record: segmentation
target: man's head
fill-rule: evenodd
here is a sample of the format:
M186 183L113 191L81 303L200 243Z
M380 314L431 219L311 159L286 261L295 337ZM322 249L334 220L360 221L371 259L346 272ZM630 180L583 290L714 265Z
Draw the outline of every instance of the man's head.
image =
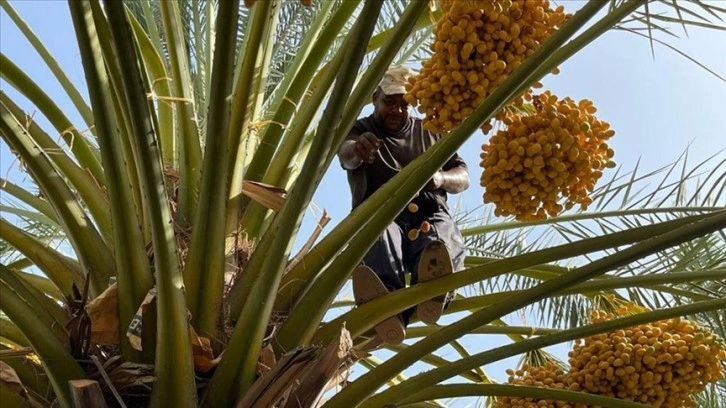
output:
M388 132L395 132L401 129L406 123L409 117L409 105L404 99L404 95L406 91L405 85L409 77L415 73L409 67L395 66L389 69L384 75L379 85L373 95L374 116L385 128Z

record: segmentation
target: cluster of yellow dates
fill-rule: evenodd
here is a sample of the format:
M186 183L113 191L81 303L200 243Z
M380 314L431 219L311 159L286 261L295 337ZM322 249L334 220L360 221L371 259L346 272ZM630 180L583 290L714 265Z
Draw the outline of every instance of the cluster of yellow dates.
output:
M589 194L602 174L603 169L614 164L611 160L615 152L605 142L615 134L607 122L601 121L594 116L596 109L590 100L576 102L569 98L559 99L548 91L532 97L535 113L508 113L503 119L506 129L500 130L490 138L489 143L482 146L481 163L482 168L481 185L485 187L484 202L495 204L495 216L514 216L520 221L543 220L577 204L584 210L592 201Z
M431 47L434 55L423 64L419 74L410 78L405 99L425 115L424 127L432 131L443 134L460 124L498 86L547 38L568 18L562 6L551 9L548 0L441 0L440 4L443 13L434 30L434 41Z
M512 216L521 221L545 220L577 205L584 210L593 202L590 196L605 167L614 166L613 151L605 141L614 135L609 124L596 118L593 103L587 100L575 102L569 98L559 99L547 91L536 97L529 88L495 116L507 127L493 135L487 144L483 145L481 185L485 188L484 202L495 204L495 216ZM425 61L419 73L409 79L405 99L424 114L424 127L432 131L445 134L462 122L528 57L569 18L562 5L553 9L548 0L440 0L442 15L434 30L433 55ZM526 113L525 102L532 102L534 113ZM486 122L481 129L487 134L493 127Z
M564 389L601 395L663 408L698 407L693 395L724 378L723 364L726 360L726 348L723 339L692 321L675 318L596 335L577 341L569 355L570 370L566 371L551 363L535 368L525 366L522 370L508 371L510 383ZM558 401L503 397L496 402L495 408L543 407L560 408L595 408L582 404L574 404ZM596 310L593 314L593 322L600 322L612 319L616 315Z
M508 382L512 385L534 386L541 387L564 390L569 389L567 381L567 373L563 368L553 362L548 362L541 366L535 367L528 365L524 365L521 369L515 370L507 370L509 377ZM498 398L492 408L532 408L536 407L549 408L582 408L583 406L560 401L544 400L537 400L532 398L503 396Z

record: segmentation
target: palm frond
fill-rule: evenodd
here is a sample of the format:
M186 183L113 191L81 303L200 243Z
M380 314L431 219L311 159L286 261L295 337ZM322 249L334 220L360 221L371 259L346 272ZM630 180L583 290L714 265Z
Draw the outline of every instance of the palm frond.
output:
M726 171L726 159L722 150L699 163L689 166L686 152L672 164L647 172L639 171L637 163L634 170L620 175L616 172L609 181L593 192L594 204L591 216L578 220L578 213L548 220L546 224L514 228L518 223L511 223L512 229L496 230L497 221L490 211L476 219L470 214L458 217L465 220L464 231L476 225L485 225L494 231L482 234L470 235L465 238L470 255L498 259L549 246L555 243L570 242L666 221L705 210L723 208L723 175ZM608 276L639 276L705 270L719 267L726 259L726 238L722 230L655 254L614 270ZM652 309L682 304L695 296L719 297L725 295L723 285L710 281L660 286L657 290L639 287L621 291L623 296ZM532 306L530 310L542 318L539 324L550 324L554 327L570 327L584 323L593 304L587 297L578 294L548 298ZM480 282L475 291L480 294L509 291L533 287L542 280L524 274L508 274ZM575 265L615 253L617 249L571 259L558 266ZM722 322L712 321L719 330L724 330ZM691 207L698 204L709 205L703 208Z
M571 289L561 282L563 277L581 266L624 249L623 252L633 248L614 248L586 254L587 251L595 251L591 248L585 248L583 256L563 255L572 257L556 263L536 265L537 262L549 262L540 258L527 267L478 282L474 278L466 281L470 284L458 292L456 300L448 310L473 314L479 321L463 317L449 326L454 328L412 326L407 341L415 337L425 337L404 347L391 348L403 359L414 361L411 357L425 348L432 347L430 351L435 355L419 356L418 361L432 363L437 367L455 365L457 362L443 359L453 348L463 360L478 358L453 338L449 338L446 346L442 342L437 350L433 348L444 336L462 337L470 334L506 334L515 344L533 339L524 339L524 335L536 338L548 331L556 334L559 330L552 327L530 330L522 326L505 328L484 323L496 315L498 325L508 312L508 318L516 315L518 322L538 320L555 327L581 326L591 308L601 305L598 302L604 296L614 294L620 299L636 302L654 309L726 298L726 281L712 278L726 270L726 234L722 230L688 241L682 245L657 252L642 252L652 254L618 267L619 263L602 266L598 274L607 272ZM233 43L234 49L214 45L216 28L233 26L222 24L215 28L217 10L226 6L228 15L237 8L224 0L176 0L173 4L167 0L127 0L125 10L106 1L109 10L113 10L116 50L123 49L126 58L107 58L106 67L119 63L128 68L124 78L133 80L124 89L136 102L114 106L120 112L136 118L147 118L143 124L134 122L137 138L154 133L153 127L161 123L168 129L180 130L181 122L175 124L174 115L167 116L168 122L153 113L163 103L170 104L171 98L183 99L174 103L178 118L187 101L195 101L182 113L189 130L182 137L169 132L178 141L194 142L194 150L206 140L205 132L196 132L199 129L207 129L207 111L218 112L222 109L210 109L210 106L227 106L225 101L229 92L211 92L213 69L225 65L213 62L214 46L220 47L217 51L230 51L225 60L229 62L234 59L239 67L242 59L240 53L252 48L246 47L248 41L254 46L255 40L249 39L260 32L250 24L250 15L257 15L261 21L265 16L263 13L250 13L250 9L241 5L236 29L229 29L229 35L219 35ZM724 189L726 189L726 158L721 151L706 162L694 166L687 162L687 154L684 154L677 163L653 171L643 171L636 165L635 170L628 172L619 167L608 181L594 193L595 201L589 212L571 211L564 216L541 223L515 223L512 219L496 219L488 207L457 215L462 224L474 232L483 223L488 229L469 234L466 239L469 255L466 260L467 267L486 269L487 263L494 262L502 266L510 258L549 248L564 242L578 241L594 237L606 238L605 236L648 225L665 223L695 214L714 212L724 204ZM322 36L323 39L334 39L330 45L326 43L318 49L314 63L304 65L317 72L337 54L349 33L356 24L368 24L374 35L380 35L368 43L363 63L341 70L340 78L345 77L348 91L341 91L340 94L347 95L357 81L367 93L375 87L374 79L360 75L364 71L381 73L383 64L371 71L369 64L385 58L385 65L392 61L397 64L416 65L431 55L430 43L436 19L442 10L431 10L427 16L418 16L412 34L407 38L400 32L395 39L397 45L380 52L381 48L392 42L387 40L396 26L401 27L400 19L409 4L418 4L418 13L429 4L436 6L435 2L411 2L406 0L386 0L381 2L353 1L353 0L313 1L311 7L304 7L299 0L276 0L273 28L263 35L265 44L270 44L270 72L264 71L260 86L254 85L254 94L263 102L254 102L254 113L245 118L245 130L252 127L248 122L264 127L261 118L272 118L276 114L289 85L286 80L299 85L299 93L301 96L314 73L310 72L305 81L298 81L295 74L302 60L307 60L299 56L309 52L308 45L317 42L314 29L319 29L327 21L335 21L335 35ZM258 366L255 361L260 343L279 345L286 341L284 334L290 333L295 337L290 346L306 345L311 341L325 337L325 326L313 337L313 332L322 317L310 318L311 314L305 311L312 310L334 321L340 312L354 308L349 298L347 302L336 302L340 309L328 310L317 306L306 308L316 301L319 305L323 296L310 296L290 310L291 314L286 316L288 323L308 320L305 325L290 323L288 327L278 325L277 315L268 322L269 306L277 295L279 299L283 285L278 284L281 275L277 273L283 269L289 249L283 248L293 241L295 232L289 234L277 224L285 227L299 223L299 217L305 206L300 203L308 201L312 191L306 190L318 182L308 182L316 178L321 170L314 169L335 147L323 146L321 136L330 133L328 127L337 126L333 120L325 120L320 132L300 130L300 139L296 134L294 151L291 155L274 155L275 150L282 149L279 141L266 145L273 146L270 153L259 154L271 160L279 159L288 170L281 171L297 172L291 178L288 172L275 179L290 192L287 209L278 214L278 221L271 222L276 215L260 215L260 231L251 236L269 241L269 246L255 246L261 250L254 262L235 260L233 268L236 270L244 268L246 273L240 276L253 276L252 273L260 273L256 285L243 289L255 292L253 295L241 297L248 300L246 314L234 313L245 318L238 319L238 331L231 342L227 343L226 335L223 339L212 339L221 344L212 346L227 349L213 351L216 356L222 350L224 357L220 360L229 365L217 367L215 376L225 383L220 389L237 391L247 388L257 375ZM142 172L145 175L143 183L148 191L159 195L145 204L138 198L139 224L153 226L143 241L154 239L152 254L147 254L142 246L141 257L146 264L148 255L153 255L157 282L160 284L156 303L158 322L163 330L184 334L184 330L174 331L167 323L170 315L180 323L178 327L186 327L185 310L192 310L192 325L196 324L198 306L186 307L191 304L213 304L199 300L191 287L199 288L199 285L187 285L183 294L172 284L180 280L177 271L192 256L185 239L188 238L187 231L177 231L171 227L183 211L174 213L185 200L179 200L174 192L177 187L191 191L187 198L191 199L198 192L201 200L209 200L210 195L222 197L218 194L199 193L193 182L199 178L190 172L187 178L168 188L153 189L153 185L164 185L161 181L175 180L173 176L161 171L157 163L155 151L137 146L136 150L155 154L150 160L147 153L145 159L131 165L148 166L151 162L155 167L146 167ZM671 41L680 38L680 30L726 30L722 23L725 10L708 2L698 0L688 3L675 0L650 1L645 8L631 15L631 17L619 27L649 39L653 53L659 44L681 52L661 38ZM62 232L57 229L60 222L52 218L53 209L45 211L46 198L35 197L28 189L25 196L13 193L0 197L0 215L13 219L12 222L34 238L35 249L45 245L59 247L55 252L69 252L64 250L71 247ZM338 248L337 242L329 245L319 252L314 249L310 254L317 256L327 250L329 253L319 257L329 266L324 269L322 264L314 268L315 272L309 278L318 278L314 275L328 280L316 281L315 291L322 290L334 294L347 278L337 271L349 271L357 261L351 260L356 256L355 250L369 239L355 238L352 232L343 232L351 235L340 242L349 242L348 249ZM188 375L183 381L173 381L170 376L182 371L172 366L176 360L189 362L189 358L177 360L164 355L166 361L173 364L157 363L158 373L155 376L168 381L164 395L177 397L183 391L195 396L195 391L203 391L208 382L199 377L193 379ZM143 82L145 85L154 80L170 80L172 84L185 84L183 92L176 91L163 96L172 97L165 101L162 98L150 101L149 112L141 108L142 115L128 113L139 112L139 108L145 107L146 90L143 94L132 85ZM369 214L347 230L370 235L370 240L377 234L371 226L385 224L384 220L397 204L393 201L380 201L382 207L368 211ZM499 305L499 313L481 308L493 299L498 301L507 296L515 297L525 289L534 295L522 299L543 299L525 308L506 310ZM166 64L168 69L172 64L187 64L181 77L166 72L160 75L149 75L150 60L140 59L138 65L133 62L134 39L139 40L139 46L152 57L155 68ZM28 273L38 266L27 265L35 261L17 253L6 241L0 240L0 261L12 270L26 268ZM393 365L384 359L377 360L375 357L362 360L361 365L382 374L383 377L396 370L392 377L405 382L405 364L393 363L399 367L388 368ZM723 312L696 313L707 309L686 309L695 315L687 317L697 320L723 336L726 332ZM314 130L323 110L316 107L324 105L324 100L329 98L327 85L319 87L321 91L314 96L319 97L309 115L292 116ZM633 4L643 4L632 0L610 0L610 10L616 12L626 4L627 12L620 10L616 17L603 22L602 31L636 8ZM703 406L717 406L725 401L724 382L718 384L698 398L702 398ZM552 61L562 57L561 49L579 50L578 38L563 47L544 47L553 53L551 59L539 58L546 52L530 61ZM123 13L134 15L140 24L133 25L137 37L127 37L123 28ZM221 234L196 234L210 217L200 216L190 234L199 236L196 239L206 240L210 236L220 237ZM361 7L380 7L380 19L360 18ZM544 351L538 350L525 356L532 362L550 361L553 358ZM361 326L369 324L369 319L349 319L350 326L357 327L358 340L366 337ZM461 372L470 377L469 380L476 381L487 376L477 367ZM546 281L556 280L550 294L532 289ZM343 10L353 13L353 16L334 20L330 11ZM346 111L359 110L363 103L344 103ZM208 262L200 262L194 270L207 274ZM594 14L597 7L601 7L604 3L590 2L586 7ZM161 24L163 9L166 17L173 13L173 23ZM339 117L332 109L342 109L342 104L331 103L330 117ZM294 129L294 126L281 126L280 136L289 136L286 129ZM357 44L354 50L362 55L366 43ZM265 5L269 11L272 3L258 2L256 5L258 11ZM305 100L300 97L291 106L306 106ZM222 396L219 404L228 404L234 397ZM244 255L235 253L233 257L249 257L251 249L245 248ZM166 336L161 330L159 337L178 340L184 336ZM137 268L118 268L117 276ZM265 305L264 318L256 320L260 315L259 305ZM257 155L261 150L253 151L255 143L250 143L250 155ZM417 174L410 177L423 184L424 177ZM158 350L171 351L174 345L159 346ZM186 344L175 348L188 356ZM399 193L409 187L403 183L396 186ZM105 190L112 200L118 194L109 189ZM505 98L498 92L497 104L502 105ZM564 34L561 31L556 39L564 44ZM198 326L193 327L199 335L206 335ZM175 170L196 167L182 164ZM415 406L436 406L422 401ZM490 105L487 115L492 115L496 108ZM224 132L208 131L210 135L224 135ZM285 119L274 123L299 123ZM370 385L371 392L384 384ZM262 259L272 253L282 254L281 256L270 256L269 259ZM366 388L365 381L353 386ZM169 200L171 205L154 206ZM710 72L723 80L724 74ZM123 222L130 222L129 216L120 218ZM342 31L338 29L346 19L345 28ZM209 168L213 168L215 160L209 160ZM447 149L453 148L453 142L447 142ZM211 326L204 330L210 332L217 329ZM463 140L464 132L454 136ZM153 78L138 78L139 73ZM172 156L181 152L169 149ZM130 173L137 174L137 168L129 169ZM523 300L514 301L524 308ZM302 332L300 327L305 326L303 336L295 332ZM228 316L222 312L220 319L227 319ZM466 319L470 327L460 324ZM199 214L210 214L212 211L201 211ZM183 382L190 386L183 388L179 384ZM517 86L507 87L512 93ZM265 176L265 170L261 170L260 178ZM18 308L18 315L22 316L22 308ZM145 29L150 38L143 37ZM211 295L213 301L222 299ZM562 257L546 258L547 260L560 259ZM420 166L419 169L428 169L427 165ZM298 184L299 173L304 174ZM273 275L264 272L269 270L275 272ZM244 59L245 61L255 61L255 58ZM142 146L155 146L154 142ZM589 41L592 36L580 39ZM164 163L172 163L174 160L165 160ZM175 248L181 249L178 257ZM166 6L174 4L171 11ZM129 128L121 133L131 133ZM211 146L214 140L211 136L209 139ZM247 325L254 330L244 330ZM357 14L350 10L357 7ZM449 335L456 329L456 336ZM248 228L240 228L249 234ZM218 329L234 329L231 326ZM347 288L341 292L345 297ZM321 60L316 57L326 54ZM245 95L245 92L238 92L237 95ZM244 79L237 71L235 75ZM210 259L203 255L199 259ZM151 130L145 126L151 123ZM88 141L95 148L95 142ZM379 381L374 378L370 384ZM452 404L455 398L446 402ZM519 354L528 350L520 349ZM184 366L189 374L189 366ZM300 168L308 169L301 173ZM175 55L170 63L171 54ZM142 72L136 72L139 66ZM105 163L103 169L109 169ZM9 191L3 186L3 192ZM305 193L296 193L305 189ZM325 324L331 328L334 324ZM78 191L71 191L74 196ZM441 155L437 160L445 158ZM679 309L679 313L687 313ZM377 376L373 373L369 378Z
M265 89L265 99L271 99L272 92L276 89L277 85L281 82L294 59L303 42L307 28L310 26L322 6L317 2L313 2L312 6L308 7L301 5L299 1L291 1L283 4L280 10L279 21L276 30L276 39L272 53L272 64L270 68Z
M629 18L622 21L615 29L622 30L648 39L653 57L655 58L655 44L661 45L686 58L711 74L725 82L726 80L723 75L706 66L693 57L682 51L675 46L657 38L658 33L673 38L680 38L671 30L675 27L681 28L686 35L688 35L687 26L721 31L726 30L724 19L726 15L726 9L718 6L713 2L709 2L698 0L691 1L669 0L659 0L645 3L644 10L633 13ZM640 32L647 30L647 34Z
M705 391L694 396L699 408L718 408L726 406L726 380L722 379L716 383L709 385Z
M63 229L56 221L41 213L31 209L24 203L9 194L2 194L0 197L0 214L17 226L48 245L56 247L63 245L67 246L68 242ZM12 262L25 258L18 251L4 240L0 240L0 262L9 266ZM72 248L68 250L72 253Z

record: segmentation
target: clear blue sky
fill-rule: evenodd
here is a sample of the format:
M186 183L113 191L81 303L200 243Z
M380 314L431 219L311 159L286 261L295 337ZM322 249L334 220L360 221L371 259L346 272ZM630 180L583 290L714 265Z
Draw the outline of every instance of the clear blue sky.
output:
M545 77L544 86L561 97L568 96L578 100L584 98L593 100L598 109L598 118L608 121L617 132L611 143L616 152L615 161L627 171L632 170L639 159L642 170L653 170L676 160L685 149L689 147L689 162L696 163L726 148L726 84L676 53L656 44L654 60L648 40L626 32L614 31L606 34L561 66L560 75ZM69 75L85 92L83 72L66 3L62 1L16 0L11 3L45 43ZM74 112L62 90L35 52L3 11L0 15L0 49L24 70L63 107ZM660 34L656 37L665 40L709 67L720 75L726 77L726 32L689 27L687 39L679 26L673 26L673 32L683 38L677 39ZM349 212L349 200L344 173L334 161L314 198L315 205L328 211L332 219L327 231ZM482 189L478 186L480 145L487 139L478 132L459 151L470 166L472 187L459 197L451 197L452 201L460 200L463 209L474 209L481 205ZM4 143L0 147L0 174L20 183L17 164ZM465 338L467 344L476 348L490 347L501 342L489 336ZM500 380L504 379L503 367L516 365L516 358L486 369L490 375ZM303 239L309 234L313 224L313 213L309 212L301 232ZM562 1L568 11L578 8L582 2ZM3 81L2 88L13 96L18 95ZM71 118L82 127L78 115L74 113ZM36 120L43 124L48 123L36 116ZM717 1L725 7L726 1ZM726 158L723 150L719 157Z

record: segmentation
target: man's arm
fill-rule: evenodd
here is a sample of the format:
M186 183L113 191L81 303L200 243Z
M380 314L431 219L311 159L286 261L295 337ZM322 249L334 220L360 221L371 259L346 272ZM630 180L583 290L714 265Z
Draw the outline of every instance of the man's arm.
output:
M462 192L469 187L469 178L468 169L465 167L457 167L447 170L443 170L436 172L432 178L426 186L426 189L430 190L443 189L448 193L455 194Z
M352 129L339 149L338 154L342 167L347 170L354 170L364 163L372 163L375 159L375 155L380 146L380 142L376 136L369 132L360 134Z
M447 193L456 194L468 189L469 185L469 178L468 167L461 157L456 153L444 166L440 171L436 172L425 188L428 190L444 189Z
M456 194L468 189L469 185L469 178L468 169L465 167L458 167L448 170L444 170L436 172L426 187L429 190L444 189L447 193Z

